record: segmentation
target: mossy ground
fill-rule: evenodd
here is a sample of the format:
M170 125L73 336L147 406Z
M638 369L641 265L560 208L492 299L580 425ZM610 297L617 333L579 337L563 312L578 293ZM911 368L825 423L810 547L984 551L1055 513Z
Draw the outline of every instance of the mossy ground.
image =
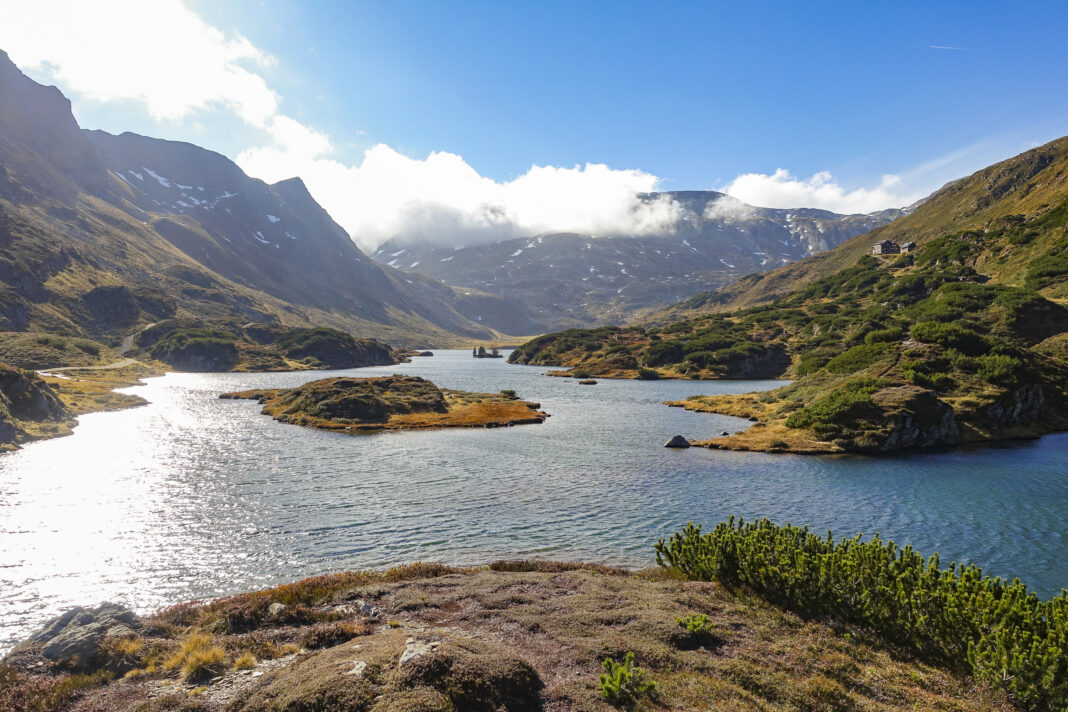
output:
M591 565L544 562L499 562L488 567L459 569L437 565L406 566L386 573L341 573L201 605L186 604L148 618L134 672L109 683L102 677L51 709L116 710L484 710L603 711L613 709L601 700L598 676L606 656L621 661L628 651L658 686L658 697L643 704L648 710L942 710L1009 711L1007 701L965 679L880 643L864 630L804 620L742 591L730 591L718 584L688 581L661 570L630 572ZM228 670L207 681L189 681L163 665L193 634L204 635L225 653L218 665ZM44 665L30 650L9 656L0 669L0 702L19 686L47 690L70 677L60 669ZM716 635L695 642L676 619L692 614L706 614ZM353 626L354 634L311 650L303 641L330 639L321 630L343 624ZM361 599L382 610L379 618L362 619L353 603ZM397 665L405 649L426 645L416 662ZM234 662L252 653L256 666L234 670ZM270 603L284 603L285 610L271 615Z

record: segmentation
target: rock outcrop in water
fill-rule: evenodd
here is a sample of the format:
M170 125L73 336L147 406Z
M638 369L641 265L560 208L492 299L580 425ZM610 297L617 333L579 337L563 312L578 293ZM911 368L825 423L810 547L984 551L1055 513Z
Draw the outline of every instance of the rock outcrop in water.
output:
M292 389L252 390L221 394L223 399L253 399L263 404L263 412L281 422L326 430L354 433L387 429L416 429L454 427L496 427L543 422L548 415L539 409L541 404L515 399L511 393L489 394L440 389L428 380L413 376L394 375L374 378L336 378L314 381Z

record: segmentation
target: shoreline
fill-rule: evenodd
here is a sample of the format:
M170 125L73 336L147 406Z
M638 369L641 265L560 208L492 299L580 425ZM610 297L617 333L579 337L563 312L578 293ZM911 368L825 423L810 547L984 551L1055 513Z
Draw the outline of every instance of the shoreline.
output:
M1043 429L1019 426L993 434L981 432L971 428L962 429L960 439L955 442L936 445L904 447L887 450L845 449L832 442L816 440L805 436L809 430L788 428L782 421L769 418L763 404L758 402L758 393L732 395L694 396L681 400L665 401L664 405L698 413L708 413L743 418L750 421L750 427L730 435L690 441L690 446L716 450L816 456L821 455L861 455L884 457L917 452L950 452L963 446L995 444L1005 442L1037 440L1043 436L1068 432L1064 427Z

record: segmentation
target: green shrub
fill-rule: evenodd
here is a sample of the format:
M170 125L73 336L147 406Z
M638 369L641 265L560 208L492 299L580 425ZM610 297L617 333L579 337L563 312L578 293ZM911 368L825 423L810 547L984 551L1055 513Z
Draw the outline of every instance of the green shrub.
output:
M825 364L825 368L832 373L852 373L866 368L880 359L894 347L890 344L882 343L876 343L870 344L866 343L855 346L833 358Z
M974 678L1005 691L1024 710L1064 710L1068 702L1068 590L1049 601L1041 601L1020 582L985 576L975 565L940 567L938 554L926 559L909 547L901 548L876 536L864 542L860 536L835 542L829 531L825 539L794 525L777 526L766 519L747 523L733 518L706 534L691 523L667 541L661 539L655 547L658 564L678 570L693 580L719 581L728 586L745 586L772 601L811 617L825 617L869 628L886 640L932 660L969 669Z
M682 629L682 634L678 640L685 647L710 646L719 643L720 639L714 625L706 614L691 614L684 617L676 618L676 622Z
M64 340L59 337L48 335L44 335L35 338L36 343L43 346L60 349L64 348Z
M73 345L78 349L86 353L94 356L98 356L100 352L100 345L92 341L83 339L78 339L73 342Z
M645 671L633 664L634 652L627 652L623 663L617 663L611 658L606 658L602 664L605 672L599 676L602 698L614 706L624 708L632 707L644 698L654 698L657 688L655 682L645 680Z
M1015 387L1023 384L1035 376L1029 367L1019 359L1011 356L993 354L976 358L978 365L977 375L984 380L995 385L1006 387Z
M855 420L868 414L872 405L871 396L887 384L879 379L861 378L846 382L812 404L794 412L786 419L785 426L791 428L800 428L821 425L835 425Z
M642 357L642 363L646 366L659 366L677 362L682 360L683 354L682 348L675 341L659 341L649 346Z
M867 333L864 338L865 344L869 345L883 343L900 342L904 337L904 333L899 327L892 327L886 329L874 330Z
M914 340L926 343L938 344L944 348L952 348L970 356L977 356L987 353L990 349L991 345L988 339L973 328L969 328L953 323L944 323L932 321L925 321L914 324L911 329L911 335Z
M654 380L659 379L660 375L657 371L647 368L638 368L637 379L648 380Z

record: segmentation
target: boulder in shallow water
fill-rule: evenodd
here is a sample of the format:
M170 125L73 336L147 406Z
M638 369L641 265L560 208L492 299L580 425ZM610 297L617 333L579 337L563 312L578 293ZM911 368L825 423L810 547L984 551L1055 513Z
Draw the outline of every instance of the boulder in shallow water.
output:
M664 446L668 448L687 448L691 447L689 441L684 437L680 435L674 435Z

